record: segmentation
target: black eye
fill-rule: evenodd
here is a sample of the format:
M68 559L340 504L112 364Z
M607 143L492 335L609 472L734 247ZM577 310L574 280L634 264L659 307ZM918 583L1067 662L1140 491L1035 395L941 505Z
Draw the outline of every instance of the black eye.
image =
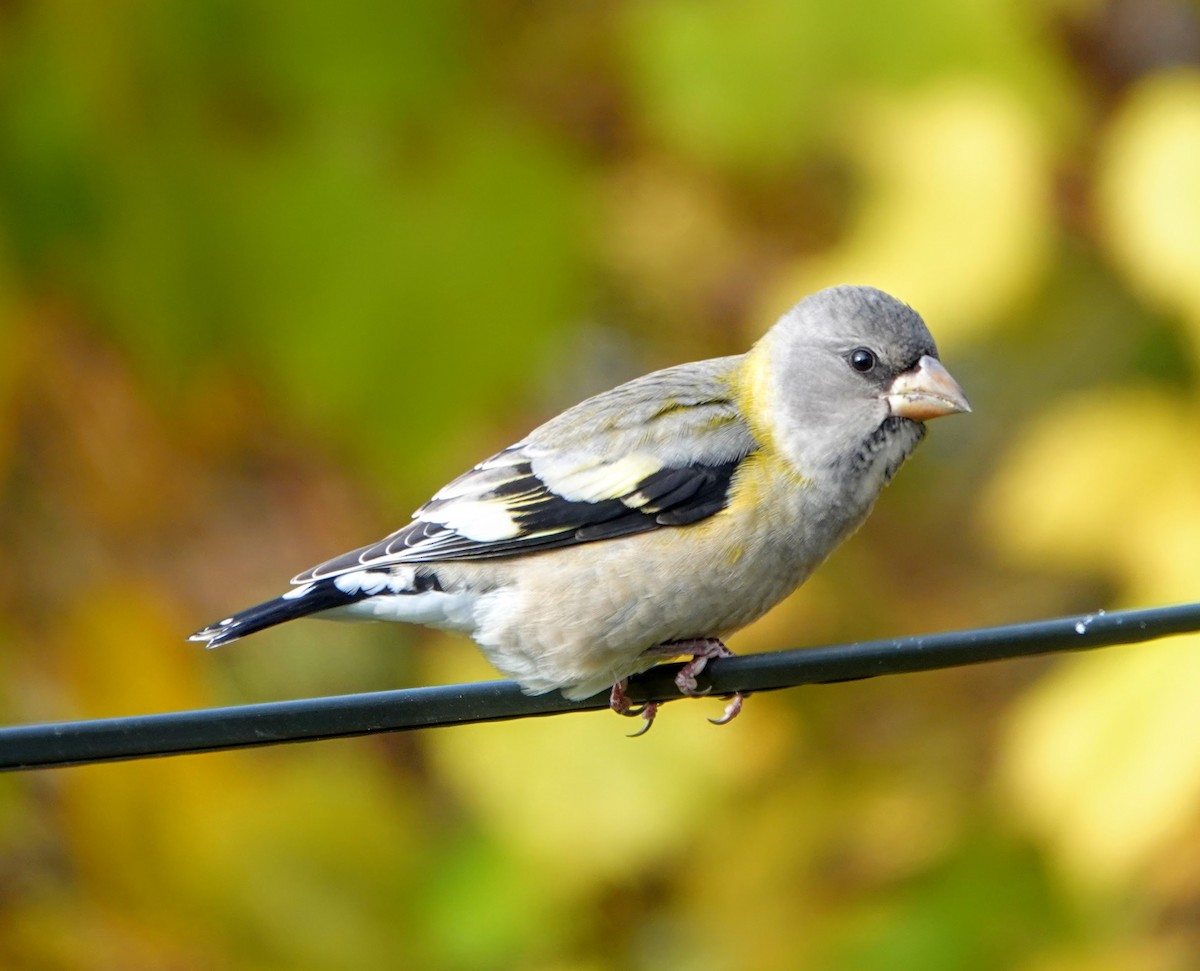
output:
M849 358L850 365L857 371L863 373L869 372L875 367L877 360L875 354L867 348L857 348L850 353Z

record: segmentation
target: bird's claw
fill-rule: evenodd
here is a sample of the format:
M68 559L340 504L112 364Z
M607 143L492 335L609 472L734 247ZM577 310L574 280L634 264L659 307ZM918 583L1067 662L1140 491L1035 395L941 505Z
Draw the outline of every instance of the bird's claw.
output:
M713 725L723 725L727 724L739 715L742 709L746 694L742 692L736 692L726 706L723 715L719 718L712 718L708 719Z
M652 727L659 705L651 702L643 705L634 711L629 712L630 715L640 715L644 722L641 728L634 732L627 735L630 739L642 736Z
M706 638L691 642L680 643L672 646L694 652L691 660L682 666L675 678L675 682L681 693L690 697L701 697L709 695L712 690L711 686L699 690L697 684L697 677L705 668L710 658L719 658L730 657L734 655L719 639ZM746 694L737 691L726 706L721 717L708 719L713 725L724 725L733 720L741 711Z
M643 726L637 731L627 737L638 737L646 733L653 724L659 705L655 702L648 702L636 707L632 704L626 692L627 679L623 679L613 684L610 699L610 708L618 714L628 717L641 717L644 722Z

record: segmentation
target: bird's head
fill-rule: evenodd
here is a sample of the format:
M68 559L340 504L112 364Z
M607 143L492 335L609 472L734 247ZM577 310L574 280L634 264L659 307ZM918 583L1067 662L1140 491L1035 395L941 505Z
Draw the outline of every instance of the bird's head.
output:
M893 469L923 436L923 423L933 418L971 410L964 393L939 360L936 344L920 316L906 304L879 290L860 286L841 286L820 291L797 304L783 316L750 353L747 370L762 422L779 448L804 475L848 462L861 461L864 446L880 452L885 445L895 456L880 455Z

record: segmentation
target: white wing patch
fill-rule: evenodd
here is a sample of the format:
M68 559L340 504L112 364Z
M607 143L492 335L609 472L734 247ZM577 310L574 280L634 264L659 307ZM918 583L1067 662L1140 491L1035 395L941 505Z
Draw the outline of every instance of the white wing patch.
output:
M591 456L582 464L578 456L556 455L533 459L531 465L533 473L540 479L558 496L570 502L596 502L628 496L645 479L662 468L662 462L651 454L632 453L610 460L603 456Z
M463 498L450 500L431 508L426 508L419 513L419 518L424 521L439 524L468 539L481 543L494 542L517 537L521 532L520 527L510 513L507 505L501 499L471 499Z
M377 594L387 587L387 574L379 571L363 571L345 573L334 578L333 583L336 588L343 593L351 596L361 592L371 595Z

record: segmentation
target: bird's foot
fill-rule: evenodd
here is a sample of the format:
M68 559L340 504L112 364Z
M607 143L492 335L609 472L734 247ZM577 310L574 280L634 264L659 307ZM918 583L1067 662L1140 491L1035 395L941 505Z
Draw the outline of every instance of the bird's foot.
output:
M704 669L711 658L733 657L733 652L718 638L701 638L691 640L668 642L659 646L655 651L661 651L665 656L692 655L692 660L683 665L676 675L675 682L681 692L690 697L698 697L708 694L711 689L699 690L696 678Z
M637 737L646 733L652 725L659 706L657 702L648 702L637 707L633 706L626 692L627 684L627 679L622 679L613 684L610 699L610 708L618 714L628 717L641 717L644 722L643 726L628 737Z
M669 657L689 654L693 657L677 673L674 680L681 693L689 697L701 697L710 693L712 688L698 689L697 677L704 669L710 659L731 657L735 655L719 638L698 638L689 640L666 642L651 649L653 653ZM731 721L741 712L746 693L736 692L731 696L722 717L708 720L714 724L723 725Z

